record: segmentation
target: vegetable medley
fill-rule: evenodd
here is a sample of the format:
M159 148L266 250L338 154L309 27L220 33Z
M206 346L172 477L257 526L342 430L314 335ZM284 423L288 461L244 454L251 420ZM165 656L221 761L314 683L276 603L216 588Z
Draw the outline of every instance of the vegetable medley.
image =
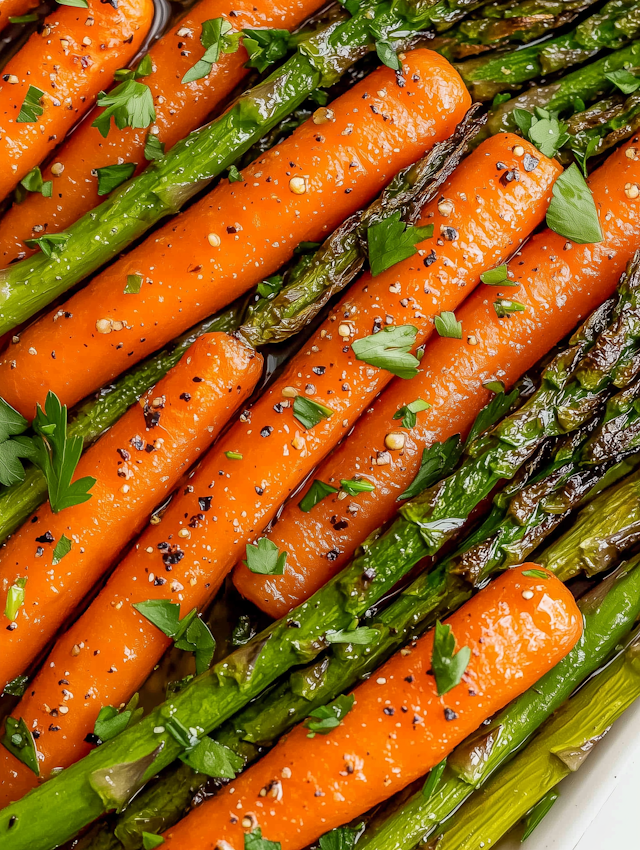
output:
M640 694L640 22L638 0L479 0L279 0L169 2L143 0L0 0L0 260L0 835L2 850L129 850L162 847L180 850L478 850L513 832L527 841L596 744Z

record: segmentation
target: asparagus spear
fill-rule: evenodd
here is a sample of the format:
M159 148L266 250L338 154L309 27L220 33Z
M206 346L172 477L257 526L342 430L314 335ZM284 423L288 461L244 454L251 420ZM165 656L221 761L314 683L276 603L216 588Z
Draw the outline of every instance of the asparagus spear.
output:
M455 26L444 35L438 36L430 43L431 47L450 61L458 61L512 44L527 44L542 37L548 32L570 23L582 11L594 4L595 0L524 0L518 3L506 3L501 0L495 0L481 7L479 11Z
M558 155L563 164L570 162L573 155L578 154L585 164L588 158L600 155L630 137L640 129L640 93L633 93L627 97L620 95L613 95L597 102L586 110L576 113L567 120L567 131L571 136L570 151L561 150Z
M454 750L447 760L447 768L433 794L426 798L421 789L389 815L384 812L372 822L358 842L358 850L409 850L430 836L436 827L458 807L504 763L572 693L574 689L603 664L629 632L640 613L640 558L636 558L607 578L605 583L584 597L580 604L585 617L584 633L576 647L555 667L532 687L498 714L488 726L484 726ZM473 847L489 846L478 843ZM623 622L618 624L620 614Z
M640 35L639 0L610 0L599 11L580 23L572 30L558 37L518 50L499 50L480 57L469 59L456 65L474 98L482 101L491 100L497 93L518 91L527 81L559 71L584 62L596 55L603 48L618 49ZM527 31L533 41L538 27L534 26ZM457 29L469 26L471 22L463 22Z
M465 153L469 142L484 122L484 118L477 118L478 108L472 108L451 138L434 146L425 157L399 173L379 197L369 207L354 214L326 239L305 270L276 294L272 300L263 299L257 309L252 310L240 329L240 334L251 344L256 346L269 342L279 342L308 324L331 297L349 285L362 268L367 257L366 240L367 228L399 209L402 219L412 225L419 217L422 207L436 195L439 187L451 174Z
M399 47L412 35L421 31L439 14L460 14L470 0L442 0L435 4L422 0L382 1L369 0L361 3L353 16L340 15L300 43L296 52L265 80L239 97L223 115L176 144L163 158L150 164L142 174L126 183L99 206L64 231L50 258L41 252L0 272L0 334L21 323L124 249L165 216L176 212L191 198L320 87L331 86L357 60L374 48L377 40L381 39Z
M603 492L580 512L575 523L537 559L564 582L582 572L590 576L605 571L621 554L640 540L640 472L636 472L615 486Z
M609 400L601 425L595 419L588 426L561 439L550 460L524 482L517 477L495 497L491 512L479 528L464 541L447 561L448 568L478 586L498 570L523 561L577 506L583 505L636 467L640 460L637 454L638 436L629 415L613 416L623 402L630 407L640 398L640 385L638 381ZM566 580L572 576L563 570L561 579ZM609 496L602 496L598 503L606 502Z
M584 687L549 720L531 744L504 768L458 812L437 845L439 850L475 850L479 847L493 846L513 826L551 789L581 766L593 748L615 721L640 695L640 635L637 631L629 644L616 660Z
M422 558L437 551L501 477L511 478L546 437L576 429L591 417L604 398L617 366L636 350L636 298L640 289L640 254L621 282L616 307L612 300L594 312L572 339L570 346L545 369L540 388L519 410L472 444L462 477L458 472L401 509L401 515L382 533L369 539L347 567L286 618L279 620L141 720L0 813L0 839L5 850L46 850L61 844L105 811L123 806L150 777L174 760L185 746L171 731L178 721L206 735L243 707L289 669L317 657L326 644L324 637L329 629L349 629ZM41 810L49 812L46 836L35 825ZM462 488L463 478L476 486Z
M557 81L543 86L535 86L491 110L486 130L491 134L517 129L513 116L513 110L517 108L531 111L536 107L540 107L563 114L571 114L575 109L575 101L580 100L587 104L591 104L614 90L614 85L605 75L618 70L628 70L633 73L640 69L640 41L634 41L629 45L605 57L576 70Z

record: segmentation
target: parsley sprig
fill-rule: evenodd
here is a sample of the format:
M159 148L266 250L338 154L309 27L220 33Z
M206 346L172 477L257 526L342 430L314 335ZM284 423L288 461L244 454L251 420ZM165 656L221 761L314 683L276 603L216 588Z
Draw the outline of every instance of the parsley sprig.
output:
M218 62L221 53L233 53L237 51L242 33L234 31L230 23L223 17L203 21L200 39L205 51L201 59L185 73L182 79L183 84L202 79L208 76L214 64Z
M309 730L307 737L312 738L318 733L325 735L334 729L341 725L342 720L349 712L353 707L355 699L353 695L341 695L329 705L316 707L310 713L304 724Z
M29 423L4 400L0 398L0 484L11 486L25 479L22 460L27 459L36 464L44 474L47 482L50 505L53 512L57 513L66 508L87 501L91 496L89 492L96 480L89 476L72 482L73 476L82 452L83 445L81 436L67 437L67 407L62 405L54 393L48 392L44 410L38 405L37 412L32 424L33 436L24 435ZM63 544L59 554L64 557Z
M376 276L392 266L416 254L417 250L416 245L433 235L433 225L419 226L408 225L401 220L401 212L397 210L384 219L369 226L367 230L367 239L369 263L372 275Z
M287 556L287 551L280 552L274 542L265 537L258 539L257 544L247 544L246 549L246 560L243 562L251 572L263 575L283 575Z
M567 125L559 120L558 113L547 110L540 107L535 107L533 112L520 108L513 109L513 118L523 136L534 144L540 152L549 157L554 157L559 150L571 137L566 131Z
M434 632L434 638L431 662L431 667L435 677L438 695L441 696L447 693L459 684L471 658L471 649L467 646L463 646L456 654L455 649L456 641L450 626L437 621Z
M547 211L546 222L550 229L578 244L596 243L603 242L603 235L594 198L578 166L574 163L559 176L552 188L552 199Z
M137 128L146 128L157 118L150 88L145 84L130 78L123 82L107 93L102 91L98 96L97 105L105 109L91 124L98 129L105 139L108 135L112 117L117 128L122 130L126 127Z
M357 359L369 364L388 371L395 375L405 379L414 378L418 373L419 360L411 352L417 336L417 329L411 325L402 326L388 326L379 332L363 338L355 340L352 344L352 349Z
M193 609L180 621L180 605L165 599L151 599L137 603L133 603L133 607L143 616L170 638L174 640L175 647L184 651L193 652L195 656L196 673L199 675L208 669L212 661L215 648L215 641L207 625L198 615L197 607Z

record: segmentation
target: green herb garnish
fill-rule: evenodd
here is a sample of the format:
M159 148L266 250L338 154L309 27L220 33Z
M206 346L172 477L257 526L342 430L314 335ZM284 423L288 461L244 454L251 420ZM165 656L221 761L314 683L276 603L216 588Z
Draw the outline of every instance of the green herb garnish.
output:
M373 483L365 479L341 479L340 483L342 490L351 496L356 496L363 492L372 492L376 489Z
M455 313L448 311L444 311L434 319L436 331L441 337L458 339L462 339L462 323L456 320Z
M147 128L156 118L156 114L151 91L148 86L133 79L129 79L117 86L108 93L102 92L98 95L97 105L105 109L93 122L91 126L96 127L103 137L107 137L110 127L111 117L118 129L130 128Z
M578 166L574 163L557 178L552 188L553 197L547 211L546 220L547 225L558 234L578 244L599 243L604 239L594 199Z
M16 123L35 123L38 118L42 116L44 109L41 104L41 100L44 95L43 91L35 87L30 85L27 92L19 113L16 119Z
M332 730L341 725L341 721L348 713L352 709L355 699L354 695L340 695L336 700L325 706L320 706L310 712L309 717L305 720L304 725L310 730L307 736L309 738L314 738L316 733L327 734Z
M438 696L442 696L459 684L471 658L471 649L467 646L463 647L455 654L455 639L450 626L437 621L435 626L431 665L436 682Z
M416 254L417 250L416 245L433 235L433 224L420 227L406 224L401 219L401 212L398 210L386 218L369 226L367 230L367 238L369 265L373 276L377 275L396 264Z
M143 616L170 638L174 640L175 647L184 651L193 652L195 656L196 671L198 675L208 669L213 658L215 647L215 641L207 625L198 615L197 608L194 608L180 621L180 605L165 599L152 599L137 603L133 603L133 607Z
M420 468L415 478L408 488L398 498L398 502L413 498L425 489L450 473L458 462L462 449L459 435L455 435L447 439L445 443L435 442L431 446L424 448Z
M258 540L256 544L247 544L246 549L246 560L243 562L251 572L263 575L283 575L288 552L280 552L275 544L267 538L263 537Z
M307 492L299 502L298 505L303 512L308 512L323 499L332 494L338 492L338 489L317 479L315 479Z
M183 84L201 79L209 75L214 64L218 62L221 53L233 53L237 51L241 36L241 32L235 32L227 20L221 17L207 20L202 23L202 30L200 39L205 51L201 59L187 71L182 80Z
M143 280L142 276L138 274L128 274L126 284L124 290L124 294L138 294L140 291L142 286Z
M60 539L56 544L53 551L52 564L56 565L71 551L72 545L72 541L63 534Z
M137 166L137 163L122 163L95 169L96 174L98 181L98 195L102 196L106 195L127 181L133 174Z
M299 395L295 397L293 405L293 415L301 424L305 429L309 430L323 420L331 418L334 412L331 408L303 396Z
M411 325L403 326L388 326L377 333L354 341L351 346L357 359L371 365L388 371L395 375L405 379L410 379L416 376L418 372L417 368L419 361L414 355L410 353L415 344L418 329Z
M410 429L416 426L417 420L417 413L428 409L432 406L427 402L421 399L418 399L399 408L394 415L393 418L395 420L402 419L402 427Z
M52 181L43 181L42 174L40 168L36 166L20 181L20 185L28 192L39 193L44 197L50 198L52 195Z
M165 153L165 143L161 142L156 134L149 132L146 138L144 150L144 156L147 161L153 161L161 159Z

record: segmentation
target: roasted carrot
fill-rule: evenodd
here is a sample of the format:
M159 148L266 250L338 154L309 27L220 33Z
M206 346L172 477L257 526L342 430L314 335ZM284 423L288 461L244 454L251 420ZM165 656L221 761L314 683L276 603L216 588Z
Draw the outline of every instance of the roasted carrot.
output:
M582 617L569 590L549 573L545 579L526 575L530 564L504 573L447 620L456 641L456 652L468 646L471 659L460 681L441 697L432 670L433 630L417 641L409 651L398 653L353 692L355 703L338 728L310 739L308 726L299 725L255 765L217 795L194 810L164 835L166 850L212 850L223 846L242 847L245 834L259 827L264 838L279 842L283 850L300 850L330 829L350 822L423 775L490 716L537 681L572 649L582 633Z
M3 0L0 3L0 30L7 26L10 18L24 15L29 12L34 8L39 5L38 0Z
M137 53L149 29L153 16L153 3L149 0L121 0L117 9L98 0L89 0L88 9L60 5L46 18L40 31L33 34L22 48L4 67L0 82L0 157L3 163L0 173L0 198L4 198L64 137L74 124L91 108L100 90L109 86L116 70L129 62Z
M18 343L10 345L0 364L0 384L4 398L21 412L32 411L50 388L69 406L204 317L211 314L285 263L300 241L317 241L380 190L397 170L411 163L435 142L450 135L471 102L458 73L438 55L421 48L406 55L402 78L385 66L378 69L326 108L322 107L289 138L245 169L242 182L223 182L213 192L108 269L64 304L64 320L54 321L57 310L46 315L22 334ZM138 294L123 294L129 274L141 276L143 283ZM116 320L122 329L112 327Z
M0 230L0 265L5 266L15 258L26 256L31 252L24 244L25 240L62 230L101 202L95 169L125 162L137 163L137 173L147 165L144 150L148 132L154 133L167 150L192 130L204 123L211 112L249 72L244 66L248 56L242 46L234 53L222 53L209 74L198 80L183 85L182 79L204 49L199 42L203 21L224 17L235 29L268 27L292 29L323 4L317 0L269 0L258 7L250 0L234 3L232 13L224 0L202 0L150 49L153 71L142 80L151 89L157 119L150 129L117 128L113 125L106 139L88 118L56 153L55 162L43 171L43 180L53 182L53 192L50 198L34 192L5 215Z
M360 476L375 485L375 490L344 499L331 494L306 514L297 506L304 492L287 505L269 536L280 550L289 552L284 575L263 577L238 566L233 576L239 591L273 617L279 617L304 600L344 566L359 543L390 518L397 507L397 498L416 476L424 447L458 433L465 435L479 411L492 394L482 384L497 379L509 387L615 289L619 277L638 244L640 204L625 193L625 184L640 185L640 138L636 138L614 154L589 178L605 237L600 245L576 245L548 230L533 237L509 264L510 273L520 288L480 286L455 315L462 324L462 339L433 338L425 350L420 375L410 382L396 380L359 420L354 431L315 472L313 477L340 489L340 481ZM404 405L421 398L433 407L417 414L416 426L406 430L393 417ZM499 292L526 304L526 311L499 320L493 306ZM389 432L401 432L405 439L401 451L388 452L384 439Z
M30 666L128 542L138 533L155 506L168 494L187 469L211 443L234 409L248 397L260 375L262 358L240 342L222 333L202 336L176 366L83 455L75 475L95 477L91 500L54 514L48 503L40 508L0 550L0 587L4 595L17 578L27 578L26 599L13 622L6 621L0 632L0 688ZM56 550L64 535L71 544L70 550L61 560Z
M160 525L148 529L86 613L59 642L16 711L41 732L38 742L43 775L56 766L70 763L86 751L85 736L90 732L101 705L125 702L144 679L167 645L166 638L132 610L129 603L159 596L181 602L184 611L204 605L251 542L274 517L280 505L338 441L391 378L391 373L356 360L340 331L341 317L347 316L355 338L366 335L381 317L390 316L399 324L410 320L418 330L417 345L430 333L439 302L454 307L465 293L460 278L470 287L476 284L478 269L459 258L455 286L448 288L443 280L438 298L425 290L425 281L436 282L420 259L400 295L395 287L397 266L372 279L365 274L283 372L206 457L190 482L194 492L184 493L170 505ZM522 173L520 181L499 183L500 191L490 191L502 172L495 168L495 159L514 168L519 138L501 134L476 151L461 170L461 185L486 189L493 212L481 218L494 229L490 237L476 224L460 227L460 243L476 240L476 254L494 261L512 250L542 217L559 166L541 156L536 170ZM5 801L28 789L34 777L9 754L0 754L0 773ZM91 697L69 703L69 712L55 722L63 734L51 733L41 706L58 704L65 688ZM326 406L326 417L308 429L301 423L294 396ZM177 557L168 583L161 587L148 584L148 576L165 574L160 548L171 541ZM70 687L61 688L54 673L63 664ZM510 221L499 231L492 216L501 214ZM92 650L69 657L79 643ZM16 775L2 767L4 757ZM92 656L96 648L100 649L99 663ZM431 208L424 214L436 217Z

